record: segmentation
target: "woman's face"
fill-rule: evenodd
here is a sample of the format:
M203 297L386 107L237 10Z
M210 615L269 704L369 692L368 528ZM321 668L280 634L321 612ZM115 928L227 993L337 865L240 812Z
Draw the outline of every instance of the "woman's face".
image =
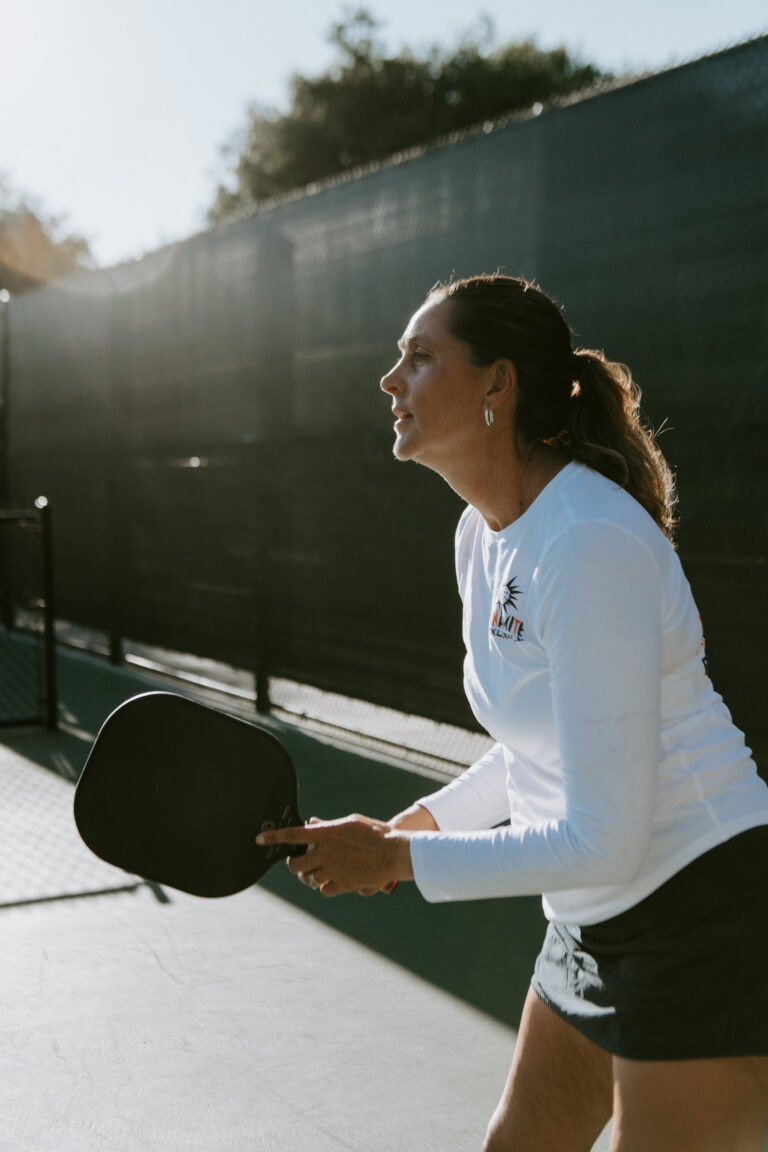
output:
M426 304L414 314L404 334L398 342L402 357L381 381L381 388L392 397L392 410L396 418L394 454L398 460L415 460L440 472L458 462L463 455L477 449L477 441L485 430L484 407L492 376L491 369L478 367L471 362L466 344L451 335L446 323L447 300Z

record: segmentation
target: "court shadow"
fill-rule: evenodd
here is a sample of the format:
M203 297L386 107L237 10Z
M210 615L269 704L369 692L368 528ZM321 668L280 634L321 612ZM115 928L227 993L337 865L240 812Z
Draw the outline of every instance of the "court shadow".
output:
M79 778L90 748L90 741L84 736L65 731L50 732L44 729L39 729L31 728L9 728L0 733L0 743L14 752L32 762L53 772L74 783Z
M0 743L18 754L74 783L78 779L89 753L93 738L109 714L129 697L164 685L149 682L147 678L127 668L118 668L101 661L75 653L59 652L56 657L60 689L57 711L59 727L52 732L41 726L10 726L0 729Z
M301 885L281 863L272 869L260 883L272 893L505 1024L516 1029L546 925L539 897L427 904L413 884L401 884L391 896L325 898ZM325 745L292 731L280 734L296 763L300 781L300 810L304 817L330 818L356 811L385 819L440 785L410 772Z
M426 902L413 884L401 884L391 896L380 895L368 900L352 895L327 900L300 884L282 863L277 865L259 882L262 887L365 946L511 1027L517 1027L545 927L539 898L477 901L435 905ZM313 815L331 819L354 811L385 819L440 786L430 779L322 742L286 725L277 730L296 764L300 784L299 809L305 819ZM73 782L77 780L90 750L91 739L109 713L128 697L157 687L179 690L172 685L157 683L128 669L111 668L99 661L62 653L59 661L61 693L59 710L62 726L57 732L24 728L3 730L0 741L15 752Z

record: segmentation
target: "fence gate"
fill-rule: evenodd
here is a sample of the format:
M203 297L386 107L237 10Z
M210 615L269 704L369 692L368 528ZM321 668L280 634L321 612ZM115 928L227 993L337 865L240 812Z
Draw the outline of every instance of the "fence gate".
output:
M50 511L46 498L40 496L33 509L24 511L0 511L0 727L42 723L52 729L56 727L56 692L53 581Z

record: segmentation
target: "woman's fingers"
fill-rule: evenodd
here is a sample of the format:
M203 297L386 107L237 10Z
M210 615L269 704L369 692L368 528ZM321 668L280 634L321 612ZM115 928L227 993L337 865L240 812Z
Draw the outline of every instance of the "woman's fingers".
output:
M320 869L320 860L315 856L317 848L316 844L308 844L306 853L298 856L289 856L286 860L286 864L290 871L305 885L315 889L320 887L316 874Z
M309 825L265 831L256 838L259 845L282 843L307 845L307 854L289 857L288 864L291 871L311 887L318 887L326 895L336 895L345 892L374 893L381 890L391 890L393 874L396 878L408 878L412 875L407 834L391 832L387 823L356 815L333 821L313 821Z
M304 825L279 829L273 829L259 833L256 837L256 843L260 846L268 846L276 844L311 844L317 839L319 821L317 826Z
M307 824L283 828L275 828L261 832L256 837L256 843L260 846L267 846L275 844L320 844L337 834L337 830L348 826L352 823L359 825L366 825L377 830L388 829L387 823L357 814L327 822L313 816Z

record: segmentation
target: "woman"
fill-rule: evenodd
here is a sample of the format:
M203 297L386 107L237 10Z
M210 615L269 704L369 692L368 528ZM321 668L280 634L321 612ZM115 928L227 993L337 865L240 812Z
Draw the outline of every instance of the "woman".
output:
M700 619L672 544L674 488L669 469L639 415L639 392L627 370L594 351L572 350L569 330L554 302L526 281L495 274L439 285L412 318L400 343L401 358L381 383L396 416L394 455L437 470L467 503L455 536L457 572L464 608L465 688L476 717L497 741L489 753L452 783L385 823L359 816L266 834L264 842L310 843L313 851L288 861L293 872L325 895L377 891L393 881L413 879L432 902L541 893L549 926L525 1006L510 1076L485 1140L485 1152L589 1150L613 1113L613 1152L762 1152L768 1114L768 867L768 790L705 672Z

